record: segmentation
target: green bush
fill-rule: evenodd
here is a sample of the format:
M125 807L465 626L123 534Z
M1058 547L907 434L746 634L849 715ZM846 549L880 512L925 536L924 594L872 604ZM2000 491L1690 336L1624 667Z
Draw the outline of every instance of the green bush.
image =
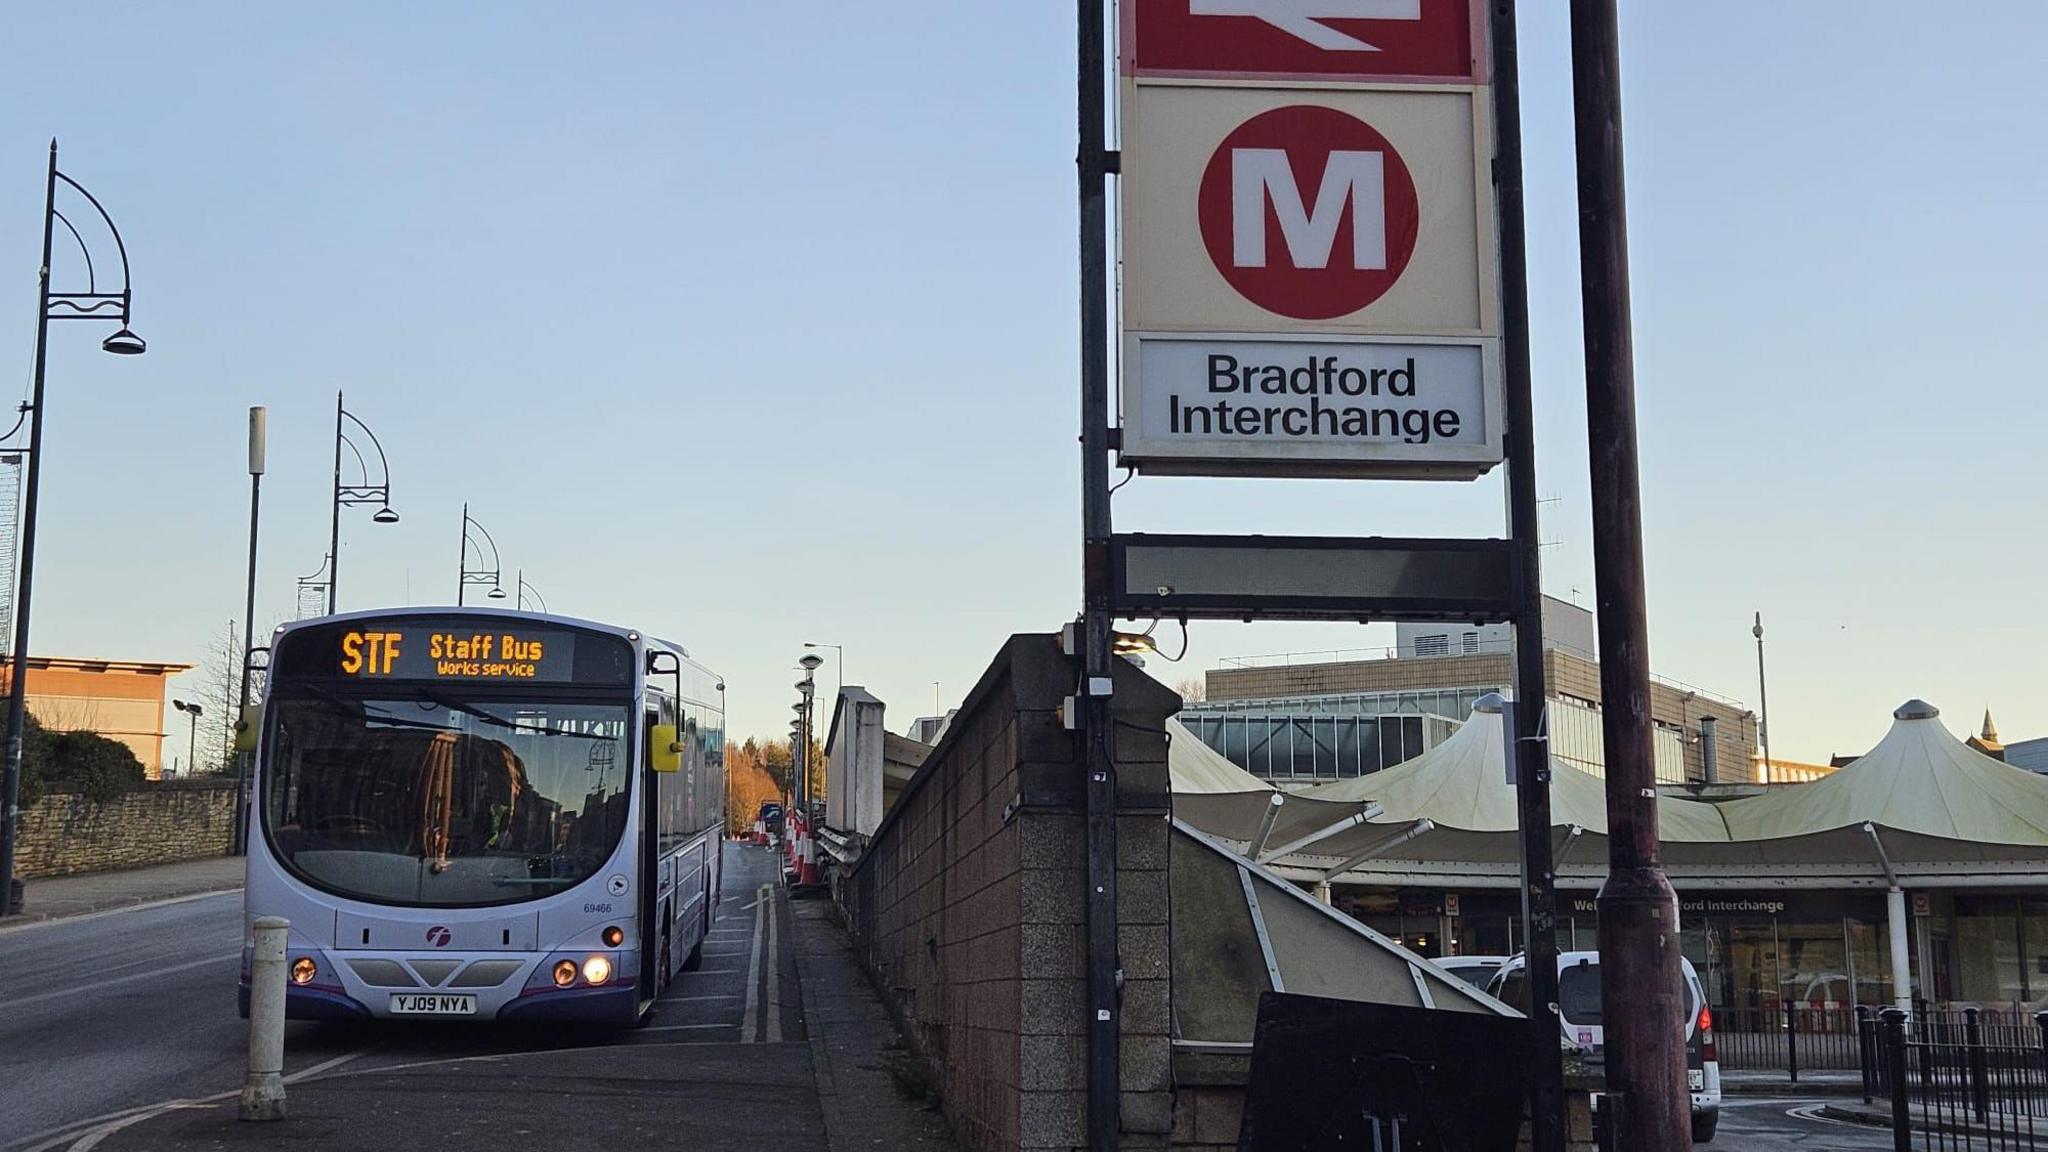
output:
M144 767L127 745L88 731L49 733L30 715L24 730L23 757L20 802L24 808L35 803L49 791L76 792L97 803L110 801L132 789L146 778Z

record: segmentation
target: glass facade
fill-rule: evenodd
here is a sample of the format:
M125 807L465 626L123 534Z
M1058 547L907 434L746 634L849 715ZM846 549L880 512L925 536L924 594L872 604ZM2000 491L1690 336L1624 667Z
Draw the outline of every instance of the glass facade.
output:
M1883 895L1879 893L1802 892L1746 894L1681 894L1681 948L1695 967L1714 1011L1737 1013L1736 1021L1777 1008L1787 999L1811 1009L1846 1010L1856 1005L1885 1006L1893 1002ZM1499 890L1454 892L1359 887L1335 891L1334 905L1368 926L1426 956L1511 954L1522 947L1519 901L1514 893ZM1599 948L1594 896L1571 892L1560 899L1556 941L1561 951L1593 951ZM2010 934L2011 913L2002 921Z
M1482 695L1501 690L1497 687L1476 686L1399 692L1337 694L1204 703L1187 708L1177 717L1207 745L1252 774L1279 782L1319 783L1368 774L1409 760L1448 738Z
M1363 775L1409 760L1426 750L1425 716L1382 716L1292 714L1259 712L1212 715L1184 712L1178 718L1202 741L1238 766L1262 778L1285 782L1316 783Z
M1935 918L1931 928L1942 933L1941 943L1953 948L1953 999L1976 1003L2040 1003L2048 1000L2048 898L2032 895L1957 895L1954 899L1954 916Z

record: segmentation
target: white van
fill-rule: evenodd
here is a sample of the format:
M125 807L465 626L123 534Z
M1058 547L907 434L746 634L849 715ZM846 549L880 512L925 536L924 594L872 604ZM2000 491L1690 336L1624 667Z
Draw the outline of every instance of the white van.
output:
M1703 988L1690 961L1680 957L1689 1008L1686 1025L1688 1084L1690 1090L1693 1139L1696 1145L1711 1142L1717 1129L1722 1093L1717 1051L1712 1032L1712 1013L1706 1003ZM1559 1006L1565 1040L1581 1052L1591 1064L1603 1060L1604 1036L1598 953L1591 950L1559 953ZM1506 961L1488 989L1497 998L1526 1013L1530 1012L1525 956L1518 955Z

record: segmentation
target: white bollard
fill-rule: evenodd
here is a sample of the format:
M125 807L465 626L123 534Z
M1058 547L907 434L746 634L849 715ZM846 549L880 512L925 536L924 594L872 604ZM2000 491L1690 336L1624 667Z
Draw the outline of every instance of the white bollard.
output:
M285 1118L285 1092L282 1076L284 1036L288 919L262 916L254 922L250 994L248 1068L240 1100L239 1119L246 1121L271 1121Z

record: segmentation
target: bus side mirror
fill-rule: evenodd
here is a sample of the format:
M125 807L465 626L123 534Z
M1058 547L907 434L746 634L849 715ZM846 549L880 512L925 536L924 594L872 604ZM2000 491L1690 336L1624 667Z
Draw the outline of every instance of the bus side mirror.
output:
M262 705L244 705L235 724L233 751L239 754L254 752L256 746L258 733L261 727Z
M674 773L680 771L683 757L677 726L672 724L656 724L651 727L649 735L650 749L650 763L653 770L660 773Z

